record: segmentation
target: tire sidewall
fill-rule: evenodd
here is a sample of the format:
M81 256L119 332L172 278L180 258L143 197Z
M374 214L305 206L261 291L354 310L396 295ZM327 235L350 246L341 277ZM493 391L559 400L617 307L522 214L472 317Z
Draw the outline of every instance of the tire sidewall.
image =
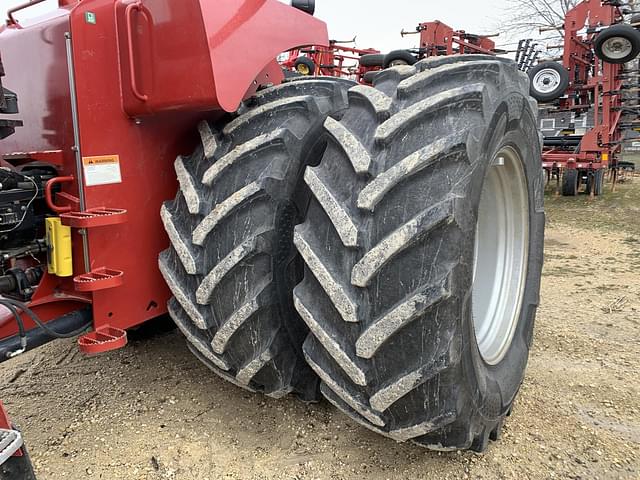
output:
M522 382L527 363L539 293L543 250L544 215L543 210L543 177L540 156L540 149L535 116L531 114L528 100L520 93L514 92L494 110L493 118L483 140L485 156L481 158L471 181L469 200L465 207L471 206L473 224L468 226L473 233L465 236L471 240L464 246L463 257L470 260L466 262L466 281L468 288L466 297L462 303L461 321L462 343L462 362L467 389L476 412L487 421L496 421L508 412ZM482 189L490 163L498 152L507 145L515 150L522 160L527 186L529 205L529 250L528 267L521 309L511 344L503 359L496 365L488 365L481 356L476 338L472 310L472 284L475 237L475 228ZM523 103L522 122L510 117L508 101L519 96ZM505 129L504 135L494 133L494 129Z
M385 59L385 54L367 54L362 56L359 60L360 66L365 67L383 67Z

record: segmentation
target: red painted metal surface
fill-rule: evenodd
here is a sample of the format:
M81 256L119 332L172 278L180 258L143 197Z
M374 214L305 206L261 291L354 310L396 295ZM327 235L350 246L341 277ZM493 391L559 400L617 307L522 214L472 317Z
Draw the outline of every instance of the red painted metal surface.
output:
M543 155L543 167L548 170L575 168L591 171L615 167L618 155L622 148L622 134L619 128L622 86L623 82L621 78L624 66L604 62L596 57L593 50L593 42L601 28L623 22L623 17L619 7L597 0L584 0L566 14L564 26L564 49L561 62L570 75L570 85L554 112L571 112L585 116L593 108L594 126L586 132L581 141L579 151L568 151L556 148L545 148Z
M426 57L445 55L466 54L478 53L485 54L495 54L496 43L491 39L491 36L476 35L468 33L463 30L456 30L440 21L420 23L416 28L415 32L402 32L401 36L416 34L420 34L420 49L424 51L420 55Z
M120 46L120 59L124 108L130 116L141 116L163 111L202 111L220 109L234 112L251 87L258 87L253 82L266 65L281 53L295 46L328 43L325 24L302 12L274 0L218 0L214 2L203 0L119 0L115 5L118 41ZM86 9L84 1L76 11ZM89 2L89 10L97 9Z
M66 213L71 211L72 207L68 205L60 206L56 204L54 198L53 187L57 185L61 185L67 183L71 183L75 182L75 177L72 175L62 177L57 177L49 180L45 186L45 193L44 191L45 200L49 209L56 213Z
M0 428L12 430L14 428L2 401L0 401ZM22 449L18 449L12 456L18 457L22 457L23 455Z
M360 83L365 83L364 76L367 72L372 71L379 70L381 67L367 67L360 64L360 58L364 55L382 53L374 48L362 49L353 48L336 41L330 41L328 46L316 46L305 49L297 49L290 51L286 59L281 63L282 67L295 72L295 65L298 58L305 56L311 59L316 66L316 70L308 74L313 75L339 77L352 79Z
M165 313L169 292L158 270L157 255L169 245L158 214L163 202L174 197L177 187L173 165L176 155L189 153L198 141L196 125L203 117L214 119L237 108L242 99L252 94L261 85L280 82L284 76L275 59L279 53L306 45L329 43L325 24L276 0L88 0L59 0L62 7L37 24L18 29L14 26L0 28L0 48L6 72L5 86L18 94L21 118L26 125L0 143L0 157L15 165L52 151L60 152L51 164L59 167L59 176L81 179L84 172L76 170L65 41L65 32L71 33L80 135L80 147L83 157L118 156L122 182L90 186L64 182L56 196L56 207L65 202L73 209L64 218L72 228L74 278L65 279L45 274L29 306L46 322L91 302L95 329L126 329ZM0 339L16 334L17 328L8 311L0 311ZM82 187L87 206L82 213L76 203ZM83 237L88 243L88 273L83 262ZM35 327L28 317L24 317L26 329ZM127 6L131 17L127 27ZM96 218L87 221L85 213Z
M108 226L121 224L127 222L127 211L122 209L106 208L102 207L87 210L83 212L75 212L63 213L60 217L63 225L75 228L91 228Z
M93 292L101 290L105 290L122 286L124 282L124 271L116 270L105 267L100 267L88 272L74 277L75 290L79 292Z
M102 327L92 332L81 336L78 340L79 349L84 353L88 355L94 355L118 349L124 347L127 343L127 335L126 331L118 328L108 327Z

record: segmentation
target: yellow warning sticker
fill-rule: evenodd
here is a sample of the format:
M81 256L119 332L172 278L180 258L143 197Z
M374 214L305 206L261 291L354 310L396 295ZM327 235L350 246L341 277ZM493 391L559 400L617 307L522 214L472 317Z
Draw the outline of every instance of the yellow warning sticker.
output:
M119 155L107 155L105 156L82 157L83 165L84 180L86 187L122 183Z

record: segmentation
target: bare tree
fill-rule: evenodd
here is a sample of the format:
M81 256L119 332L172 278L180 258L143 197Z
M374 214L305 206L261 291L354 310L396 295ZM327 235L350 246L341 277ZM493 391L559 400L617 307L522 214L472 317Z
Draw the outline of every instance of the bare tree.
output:
M519 35L531 35L531 33L541 28L552 28L556 27L556 33L549 36L557 36L561 37L563 33L562 27L566 13L578 4L580 0L508 0L508 5L505 10L508 17L501 25L501 30L508 32L510 36Z

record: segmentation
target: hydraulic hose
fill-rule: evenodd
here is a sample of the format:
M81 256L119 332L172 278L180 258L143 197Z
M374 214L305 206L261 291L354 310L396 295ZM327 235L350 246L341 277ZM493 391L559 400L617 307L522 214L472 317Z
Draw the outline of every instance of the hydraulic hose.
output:
M92 322L90 320L79 328L70 332L65 333L57 332L50 328L28 307L22 302L7 298L5 298L0 301L4 305L9 304L19 308L30 317L32 321L53 338L62 339L72 338L83 332L91 326Z

